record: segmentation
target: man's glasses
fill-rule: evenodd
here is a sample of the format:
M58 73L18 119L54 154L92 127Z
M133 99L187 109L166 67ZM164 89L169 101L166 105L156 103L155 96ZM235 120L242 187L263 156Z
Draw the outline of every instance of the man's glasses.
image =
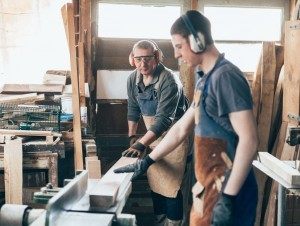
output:
M135 64L136 63L141 63L142 61L142 60L146 63L147 63L154 59L155 57L155 55L149 55L147 56L140 56L134 57Z

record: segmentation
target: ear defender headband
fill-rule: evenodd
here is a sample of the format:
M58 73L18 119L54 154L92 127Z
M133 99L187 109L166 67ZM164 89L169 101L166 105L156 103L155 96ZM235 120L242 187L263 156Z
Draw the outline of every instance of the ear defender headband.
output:
M129 64L132 66L136 66L134 62L134 56L133 52L135 48L137 48L139 43L142 42L147 42L153 45L154 53L156 61L157 64L162 62L163 58L163 54L162 52L154 41L150 40L144 40L137 42L134 46L130 54L129 55Z
M196 53L200 53L204 51L205 49L205 40L204 35L200 32L196 32L196 31L190 20L186 14L185 14L181 16L186 26L191 33L189 36L189 41L191 50Z

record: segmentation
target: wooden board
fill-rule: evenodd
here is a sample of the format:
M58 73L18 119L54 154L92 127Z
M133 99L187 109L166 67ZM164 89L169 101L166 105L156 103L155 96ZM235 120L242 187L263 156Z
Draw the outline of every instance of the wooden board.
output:
M11 140L7 139L4 148L4 162L5 184L5 200L6 204L22 204L22 193L23 179L22 162L23 156L22 147L22 143L21 139L17 139Z
M48 131L40 131L30 130L32 131L26 130L10 130L0 129L0 134L9 135L9 134L19 136L51 136L60 137L63 136L59 133Z
M87 172L88 170L88 175L89 179L100 179L101 177L101 163L97 156L89 156L91 157L86 157L85 159L86 167Z
M71 69L72 91L73 120L74 142L74 152L75 156L74 157L75 171L79 170L83 170L83 156L82 152L81 121L80 114L79 91L78 75L77 68L76 55L75 38L73 5L70 3L66 3L61 9L62 15L64 20L64 24L67 38L69 46L70 55Z
M28 93L36 93L53 94L62 94L63 89L63 85L57 84L4 84L0 90L0 93L5 94L9 94Z
M85 66L84 61L85 63L84 47L84 43L82 42L78 42L78 56L79 66L78 64L79 72L79 77L78 75L79 80L79 84L80 102L80 107L84 107L86 106L85 91Z
M260 57L256 71L254 74L254 76L252 84L252 88L253 104L253 110L254 116L256 120L256 122L258 122L258 118L260 109L261 89L261 76L262 70L261 72L262 62L262 54Z
M0 96L0 103L18 104L38 101L45 100L45 95L43 94L31 93L27 93L29 94L14 95L10 95Z
M274 87L275 77L276 65L275 46L273 42L263 42L262 66L261 85L262 92L261 99L261 108L259 113L258 124L258 134L260 142L258 148L259 151L269 151L269 141L271 122L274 93Z
M291 113L295 115L300 115L299 109L300 95L300 79L299 81L300 67L299 59L300 57L300 20L297 21L290 21L286 22L285 27L285 50L284 59L285 63L284 80L283 103L283 113L282 117L284 121L293 123L295 125L299 124L295 121L290 121L288 118L288 114Z
M120 192L127 187L133 174L134 173L125 173L117 174L113 172L113 170L122 166L136 162L137 158L132 158L122 157L114 164L102 178L96 185L89 193L90 203L91 206L96 207L110 207L114 205L119 192Z
M300 172L297 170L288 165L281 160L266 152L259 152L260 159L263 165L264 165L275 173L288 183L292 185L300 185Z

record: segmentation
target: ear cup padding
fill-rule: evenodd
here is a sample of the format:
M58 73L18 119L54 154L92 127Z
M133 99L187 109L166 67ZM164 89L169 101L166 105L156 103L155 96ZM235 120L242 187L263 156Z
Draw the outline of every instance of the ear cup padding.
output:
M129 64L134 67L135 66L133 53L131 52L129 55Z
M197 32L187 15L183 14L185 15L182 15L182 18L186 26L191 33L189 36L190 47L193 52L198 53L203 52L205 49L205 39L204 35L200 32Z
M202 44L205 42L203 34L201 32L197 32L197 35L200 41L200 44L199 42L197 43L195 38L193 34L191 34L189 35L189 39L190 47L193 52L198 53L203 52L205 48L205 45Z

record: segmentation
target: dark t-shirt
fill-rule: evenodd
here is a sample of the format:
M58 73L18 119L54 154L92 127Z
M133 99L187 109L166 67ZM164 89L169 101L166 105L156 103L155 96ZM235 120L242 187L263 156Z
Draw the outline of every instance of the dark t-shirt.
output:
M228 116L229 113L252 109L253 108L253 104L250 86L245 76L236 66L229 62L220 67L215 69L211 75L210 72L202 77L198 82L196 86L196 90L198 89L202 81L206 80L207 76L210 76L210 81L207 90L207 94L205 100L205 108L207 113L211 118L225 129L230 132L234 132ZM225 62L224 55L220 55L219 59L217 61L216 65L221 64L223 60Z

